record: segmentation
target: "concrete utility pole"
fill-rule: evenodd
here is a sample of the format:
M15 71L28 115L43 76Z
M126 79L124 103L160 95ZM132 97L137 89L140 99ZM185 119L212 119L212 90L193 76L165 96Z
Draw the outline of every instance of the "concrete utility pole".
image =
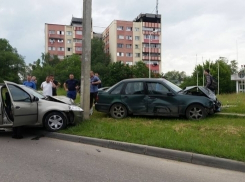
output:
M90 81L91 61L91 22L92 0L83 0L83 20L82 24L83 28L82 50L81 72L81 95L80 99L81 107L82 107L84 111L83 120L85 120L89 119L90 103Z

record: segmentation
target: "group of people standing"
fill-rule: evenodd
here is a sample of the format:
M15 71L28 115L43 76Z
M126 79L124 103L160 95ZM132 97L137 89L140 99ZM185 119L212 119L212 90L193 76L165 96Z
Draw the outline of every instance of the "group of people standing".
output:
M93 105L96 101L97 96L98 92L98 89L101 88L101 81L99 77L98 73L93 74L95 73L92 71L90 71L90 113L92 116L93 110ZM42 82L41 86L40 86L43 91L43 95L54 96L58 95L57 94L57 89L60 85L60 83L59 82L55 80L53 75L48 75L50 76L47 76L45 81L43 82ZM77 92L80 90L80 82L76 79L74 78L74 74L70 74L69 77L69 78L63 85L63 86L67 93L67 97L68 97L74 100L76 99ZM27 77L27 80L23 82L23 84L34 89L37 89L37 80L35 76L32 76L32 78L29 74Z
M93 71L90 71L90 115L92 115L93 111L93 105L96 101L97 96L98 92L98 90L101 86L101 81L97 72L95 75ZM64 88L67 92L67 97L72 98L74 101L76 98L77 90L79 90L80 84L78 80L74 79L74 75L70 73L69 78L64 84Z
M56 96L57 94L57 87L61 85L60 84L59 82L55 80L53 75L48 75L50 76L47 76L45 81L43 82L42 82L41 86L40 86L43 91L44 96L45 95L52 96ZM23 82L24 85L30 87L34 89L37 89L37 80L35 76L33 76L27 75L27 80Z

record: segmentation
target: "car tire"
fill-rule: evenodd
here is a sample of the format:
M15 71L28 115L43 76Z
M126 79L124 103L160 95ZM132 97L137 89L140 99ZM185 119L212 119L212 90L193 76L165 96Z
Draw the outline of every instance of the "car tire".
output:
M112 105L110 111L111 118L112 117L116 119L121 119L126 117L128 113L127 110L127 108L122 104L119 103Z
M53 131L51 132L57 131L66 127L67 125L67 120L66 118L62 113L58 112L52 112L48 114L45 118L44 124L46 129L49 131Z
M197 120L205 118L207 114L205 109L202 105L198 104L193 104L189 106L186 111L186 115L187 119L192 120Z

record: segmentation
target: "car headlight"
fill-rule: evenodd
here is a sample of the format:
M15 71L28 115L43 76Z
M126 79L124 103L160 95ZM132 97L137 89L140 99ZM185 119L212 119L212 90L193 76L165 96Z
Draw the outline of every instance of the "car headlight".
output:
M83 109L77 106L69 106L70 110L77 111L83 111Z
M75 103L73 99L70 99L71 103L74 104Z

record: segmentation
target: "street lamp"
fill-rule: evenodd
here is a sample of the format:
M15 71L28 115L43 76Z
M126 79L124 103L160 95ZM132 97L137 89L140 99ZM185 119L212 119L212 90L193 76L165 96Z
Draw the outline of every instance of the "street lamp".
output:
M151 70L150 57L150 52L151 50L150 45L151 37L152 33L158 32L158 30L153 30L155 31L150 32L149 37L149 78L151 78Z

